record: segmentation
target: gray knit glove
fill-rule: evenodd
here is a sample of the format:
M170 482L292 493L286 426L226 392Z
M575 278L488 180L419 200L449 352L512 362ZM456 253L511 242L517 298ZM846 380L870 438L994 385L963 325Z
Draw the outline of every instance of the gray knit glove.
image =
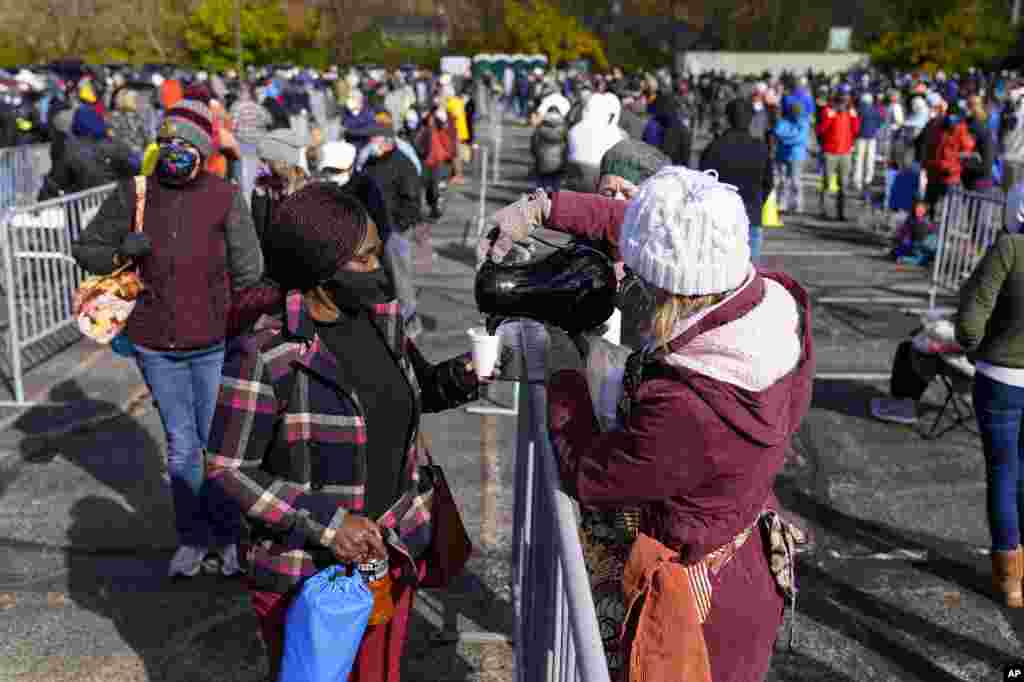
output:
M524 195L517 201L497 211L486 222L492 229L481 238L477 246L477 261L480 266L489 258L496 263L500 263L513 248L515 242L525 242L536 228L542 226L550 214L551 200L543 190L538 190L529 195Z

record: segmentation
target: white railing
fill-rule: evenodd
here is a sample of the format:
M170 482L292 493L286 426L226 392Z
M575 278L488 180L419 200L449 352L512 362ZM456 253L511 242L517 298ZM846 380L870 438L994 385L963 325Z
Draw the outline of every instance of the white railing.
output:
M934 311L936 307L936 298L940 291L947 293L957 293L963 281L969 277L989 246L993 244L1005 225L1006 199L1001 191L985 194L970 192L953 187L942 201L941 206L937 253L934 260L929 297L929 310Z
M83 278L83 272L71 256L71 245L95 216L104 200L113 193L117 184L109 184L82 192L23 207L9 208L0 219L0 246L2 250L3 292L6 299L8 321L6 350L10 355L10 364L16 403L26 404L23 372L23 354L28 347L43 341L75 323L72 313L73 294Z

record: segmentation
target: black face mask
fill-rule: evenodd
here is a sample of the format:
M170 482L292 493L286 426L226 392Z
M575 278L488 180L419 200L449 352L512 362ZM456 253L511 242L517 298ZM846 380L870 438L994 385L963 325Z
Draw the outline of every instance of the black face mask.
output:
M356 272L345 270L340 270L329 280L322 285L330 293L333 300L339 307L352 311L356 311L371 305L388 302L395 298L395 287L384 265L376 270L368 272Z
M653 316L656 303L653 288L632 271L627 268L625 276L618 284L616 296L616 307L624 311L630 311L631 315L638 319L647 319Z

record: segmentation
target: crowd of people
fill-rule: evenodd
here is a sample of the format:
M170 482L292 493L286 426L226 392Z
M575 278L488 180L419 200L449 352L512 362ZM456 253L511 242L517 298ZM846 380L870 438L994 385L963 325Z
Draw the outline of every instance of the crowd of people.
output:
M617 69L606 75L521 73L507 98L514 111L525 112L537 129L532 144L537 184L548 189L592 189L600 156L623 138L640 140L662 151L674 164L718 170L722 178L741 186L751 217L755 259L760 241L760 207L771 194L781 212L800 213L806 211L804 174L812 153L819 178L818 213L827 219L831 203L837 219L846 220L850 199L906 214L907 225L893 233L895 259L924 266L934 257L936 208L952 186L985 193L1015 186L1014 165L1024 159L1024 130L1021 121L1024 90L1016 72L985 73L974 69L965 74L896 73L865 69L829 76L809 72L738 78L719 73L673 75L668 71L627 76ZM714 140L699 159L693 157L695 135L706 133ZM928 207L924 225L914 206L919 201Z
M425 458L418 429L422 413L450 409L477 398L481 383L467 354L433 365L416 350L420 330L412 263L426 224L443 216L445 187L465 183L482 117L510 115L535 128L530 145L536 191L490 218L495 228L479 246L480 261L499 262L539 226L560 230L602 247L621 281L622 344L634 350L625 369L616 430L600 431L583 374L585 345L573 339L579 362L550 369L550 422L565 490L580 501L589 568L609 664L616 677L637 664L630 648L665 666L644 679L760 680L765 677L792 580L792 539L799 532L780 519L772 488L790 439L810 405L814 358L809 296L791 277L758 269L764 205L775 196L783 214L805 212L804 173L817 170L820 213L846 220L849 200L907 210L907 221L894 236L894 257L923 264L935 253L934 208L952 186L988 193L1015 181L1012 161L1024 157L1024 90L1013 73L921 74L859 70L836 76L806 73L740 79L722 74L592 74L552 69L464 79L425 70L254 69L220 74L161 67L132 71L80 67L78 71L22 69L1 82L0 140L9 144L49 141L54 164L40 197L58 196L117 181L117 188L72 248L83 269L102 274L136 263L146 286L117 347L136 358L164 425L179 547L169 565L171 577L244 573L276 681L288 605L305 580L332 563L386 562L394 584L391 620L366 630L352 680L397 680L413 597L430 539L432 481L420 474ZM966 345L988 347L993 365L1016 366L1015 346L1004 338L982 341L993 288L1011 279L1015 242L1000 242L1002 259L984 268L998 283L971 288L974 314L961 332ZM1000 523L997 588L1020 602L1019 531ZM680 646L661 652L626 608L648 597L641 622L663 621L680 632ZM643 587L658 570L674 599L654 599ZM991 399L1020 403L1019 396L987 387ZM1008 492L1000 519L1013 516ZM712 138L696 155L698 135ZM680 429L696 437L680 444Z

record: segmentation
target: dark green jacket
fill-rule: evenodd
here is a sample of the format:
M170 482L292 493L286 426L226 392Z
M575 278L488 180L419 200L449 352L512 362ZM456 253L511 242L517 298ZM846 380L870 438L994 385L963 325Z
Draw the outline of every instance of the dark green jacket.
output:
M972 361L980 360L993 365L1012 368L1024 368L1024 235L1002 234L984 256L967 282L962 285L956 323L956 340L967 352Z

